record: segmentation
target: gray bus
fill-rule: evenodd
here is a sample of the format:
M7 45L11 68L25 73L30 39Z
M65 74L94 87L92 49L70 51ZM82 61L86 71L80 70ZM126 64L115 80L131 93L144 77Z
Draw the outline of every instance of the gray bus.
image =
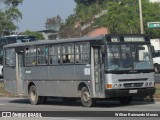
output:
M118 100L123 104L128 104L132 101L133 97L138 97L143 98L147 96L151 96L155 93L154 78L154 71L153 62L151 54L151 49L150 38L146 35L104 35L96 37L72 38L57 40L48 40L33 42L13 44L8 45L4 46L4 70L5 90L12 93L17 94L21 94L28 95L30 99L31 104L35 105L40 104L46 103L48 97L61 97L65 101L73 101L80 97L82 105L86 107L90 107L94 105L95 101L98 99L114 98ZM128 61L124 60L128 58Z

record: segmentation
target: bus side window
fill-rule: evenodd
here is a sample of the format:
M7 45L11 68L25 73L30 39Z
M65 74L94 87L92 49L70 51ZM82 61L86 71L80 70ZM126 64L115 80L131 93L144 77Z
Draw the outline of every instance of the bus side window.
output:
M64 61L61 61L65 64L70 64L74 63L74 44L72 43L66 43L68 44L63 44L62 47L62 60Z
M75 55L76 63L89 63L90 59L89 55L90 57L89 52L90 54L90 47L88 42L78 42L80 43L76 43L75 48Z
M60 45L52 45L50 46L49 47L49 64L52 65L56 65L60 64Z
M42 46L37 46L37 64L40 65L44 65L48 64L48 46L46 45L40 45Z
M36 65L36 47L32 46L31 47L27 47L25 50L25 65L27 66L31 66Z
M13 48L8 48L10 49L6 49L5 52L5 65L8 66L15 66L15 49Z

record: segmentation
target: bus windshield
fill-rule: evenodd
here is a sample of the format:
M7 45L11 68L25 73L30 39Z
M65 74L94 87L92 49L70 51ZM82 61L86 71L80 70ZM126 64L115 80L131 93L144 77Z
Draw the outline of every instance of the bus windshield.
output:
M135 45L127 44L121 44L115 45L116 44L112 45L107 45L107 55L106 66L107 70L132 70L149 69L153 69L153 63L152 61L150 52L149 47L148 45L140 44L141 45L133 44Z

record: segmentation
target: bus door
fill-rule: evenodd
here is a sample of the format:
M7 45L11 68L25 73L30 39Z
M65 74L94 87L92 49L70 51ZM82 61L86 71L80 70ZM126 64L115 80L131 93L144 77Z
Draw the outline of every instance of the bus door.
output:
M102 72L103 74L102 61L102 57L101 48L99 47L93 47L92 50L92 62L91 60L93 68L92 71L93 69L92 74L92 75L94 82L95 91L95 95L100 95L102 93L103 89L102 85L103 86L102 78L103 80L103 76Z
M23 73L23 51L19 51L17 52L16 53L16 74L17 86L17 90L18 94L23 94L24 92L24 88Z

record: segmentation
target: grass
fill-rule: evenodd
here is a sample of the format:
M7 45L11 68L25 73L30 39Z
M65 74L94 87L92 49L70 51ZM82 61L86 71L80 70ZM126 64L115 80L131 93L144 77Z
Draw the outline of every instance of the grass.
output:
M1 81L0 84L0 96L15 96L13 95L12 94L5 91L4 89L4 85Z
M156 87L156 91L154 95L152 96L155 98L160 98L160 84L156 84L155 87Z
M13 95L12 94L5 91L4 89L4 85L1 81L0 84L0 96L15 96ZM156 87L156 91L154 95L153 94L153 98L160 98L160 84L156 84L155 87Z

